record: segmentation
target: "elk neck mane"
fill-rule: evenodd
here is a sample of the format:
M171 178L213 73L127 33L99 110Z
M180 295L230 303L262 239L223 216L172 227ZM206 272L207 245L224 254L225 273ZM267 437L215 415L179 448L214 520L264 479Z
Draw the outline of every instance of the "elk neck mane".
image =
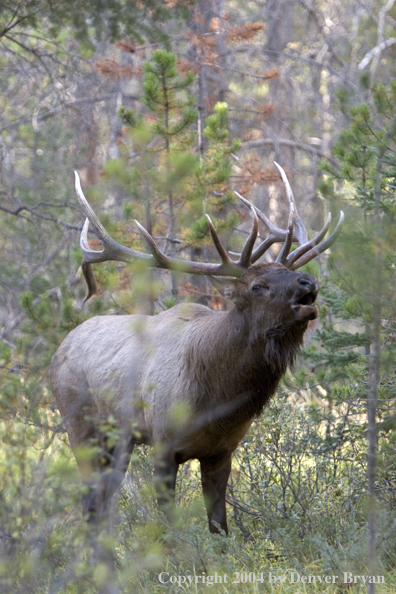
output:
M184 355L187 369L201 386L203 390L202 397L218 404L219 399L224 403L241 397L241 404L237 410L244 409L244 416L251 417L260 414L267 401L273 396L281 378L288 366L292 366L303 341L303 337L307 324L295 324L286 327L279 324L271 325L255 325L256 320L252 320L249 315L235 307L226 312L215 312L206 307L195 305L196 315L186 338Z

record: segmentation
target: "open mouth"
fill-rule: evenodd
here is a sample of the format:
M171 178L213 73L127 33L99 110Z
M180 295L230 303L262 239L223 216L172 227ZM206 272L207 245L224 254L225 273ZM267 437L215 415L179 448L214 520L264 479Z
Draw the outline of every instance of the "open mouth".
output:
M309 292L296 302L298 303L296 304L302 305L306 305L311 306L315 302L316 298L317 295L313 292Z
M292 310L293 308L295 314L296 320L301 321L307 321L316 319L318 315L318 307L314 303L317 296L317 292L312 292L307 293L298 300L292 305Z

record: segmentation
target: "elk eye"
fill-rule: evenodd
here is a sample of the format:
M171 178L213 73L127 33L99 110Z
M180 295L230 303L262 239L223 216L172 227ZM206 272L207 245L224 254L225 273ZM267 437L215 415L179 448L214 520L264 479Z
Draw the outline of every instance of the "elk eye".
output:
M268 292L268 288L266 286L259 284L253 284L251 288L252 292L256 294L264 293Z

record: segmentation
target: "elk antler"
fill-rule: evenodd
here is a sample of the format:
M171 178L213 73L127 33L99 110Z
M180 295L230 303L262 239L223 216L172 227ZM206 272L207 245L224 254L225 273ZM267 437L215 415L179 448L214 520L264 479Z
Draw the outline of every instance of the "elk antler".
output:
M267 237L253 252L251 256L251 262L254 263L268 250L270 246L277 242L283 242L284 244L278 256L276 261L281 263L291 270L294 270L302 266L324 251L334 243L341 231L344 221L344 214L341 210L338 223L332 234L324 241L320 243L325 236L330 226L331 220L331 214L329 214L326 222L323 228L313 239L309 240L307 230L298 213L294 196L284 169L275 161L275 165L280 172L285 186L290 205L288 229L284 230L273 225L264 213L237 192L234 193L248 206L256 211L259 218L265 225L269 232ZM289 255L290 249L293 242L298 242L300 246Z
M255 208L249 204L253 217L253 226L239 259L235 263L228 255L219 238L211 220L207 215L210 232L215 246L221 259L221 264L196 262L178 259L168 256L159 249L154 239L140 223L135 220L136 225L143 236L151 252L151 255L128 248L118 243L109 235L88 203L83 193L78 173L75 170L75 189L81 206L87 218L83 227L80 240L80 245L83 255L82 269L88 286L88 292L85 301L97 292L96 280L92 268L92 264L111 260L127 262L139 260L144 260L147 266L167 269L190 273L217 276L227 276L240 277L251 264L252 252L258 233L258 220ZM99 251L92 250L88 243L88 230L90 224L103 245L103 249Z
M246 269L257 261L273 243L280 242L284 244L276 260L291 270L295 270L308 262L333 244L340 233L345 216L341 210L339 221L334 231L326 240L322 241L328 231L331 220L330 214L322 230L308 242L308 233L298 213L294 197L285 172L279 164L275 163L282 176L290 206L288 227L285 231L273 225L264 213L237 192L234 193L251 209L253 217L253 226L238 260L233 261L222 244L210 217L206 215L212 239L221 260L221 264L196 262L170 257L163 253L158 247L154 239L140 223L135 220L136 225L143 236L152 254L134 250L118 243L108 234L84 196L81 186L79 175L75 171L75 188L80 203L87 218L81 234L80 245L83 255L82 268L88 287L88 292L85 301L97 292L96 280L92 268L92 264L111 260L127 262L143 260L148 266L196 274L240 277ZM88 232L90 224L103 245L103 249L99 251L92 250L88 243ZM268 236L257 248L253 250L258 234L258 217L264 223L269 232ZM289 254L293 242L298 242L301 246Z

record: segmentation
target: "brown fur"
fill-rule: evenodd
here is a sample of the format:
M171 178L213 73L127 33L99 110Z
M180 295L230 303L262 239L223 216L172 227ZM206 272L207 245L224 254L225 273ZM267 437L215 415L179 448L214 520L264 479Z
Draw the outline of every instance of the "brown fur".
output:
M202 483L211 531L217 532L216 522L226 532L225 492L231 465L231 455L247 431L252 421L273 395L288 365L293 365L309 320L317 316L317 308L311 304L301 305L296 303L307 294L317 296L317 282L310 275L293 272L278 264L261 264L250 267L240 279L212 280L221 293L233 301L235 307L225 312L213 311L200 304L179 305L156 316L101 316L89 320L69 334L54 356L50 371L51 384L81 471L89 489L83 500L83 512L92 519L102 516L123 478L133 446L139 443L152 443L155 447L155 472L160 504L164 504L174 490L178 464L197 457L201 464ZM110 416L118 433L116 443L106 447L106 421ZM81 447L92 443L100 446L99 454L88 461Z

